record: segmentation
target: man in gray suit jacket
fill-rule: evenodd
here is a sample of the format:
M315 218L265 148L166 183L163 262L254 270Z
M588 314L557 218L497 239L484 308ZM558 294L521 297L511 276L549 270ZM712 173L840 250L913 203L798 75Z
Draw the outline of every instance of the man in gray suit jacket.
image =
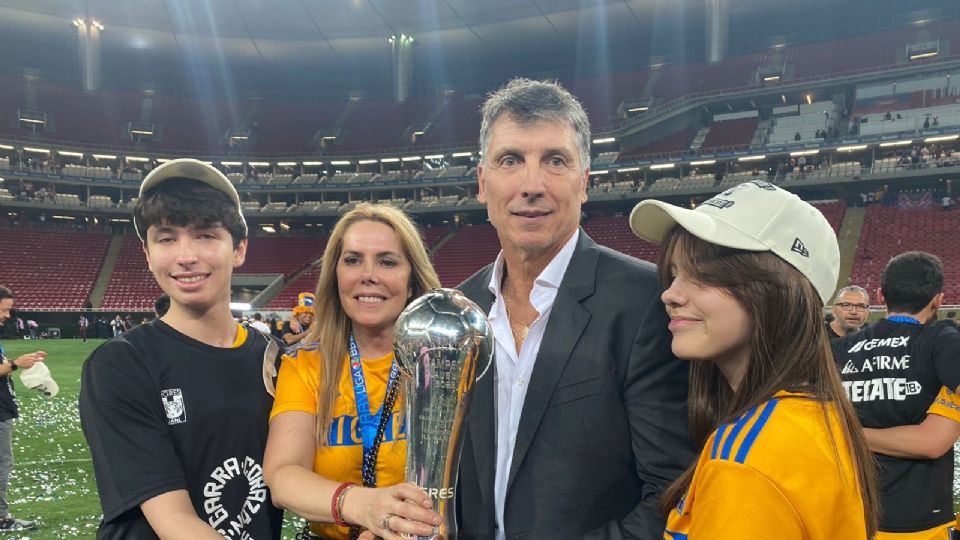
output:
M482 161L478 169L480 201L485 203L503 249L497 259L459 287L488 313L496 341L494 377L483 377L476 385L467 424L457 492L461 539L662 538L664 523L655 506L659 495L694 459L687 440L686 399L686 365L672 357L665 311L653 266L596 244L578 227L587 187L590 133L587 117L579 103L559 84L516 79L490 96L484 107L480 139Z

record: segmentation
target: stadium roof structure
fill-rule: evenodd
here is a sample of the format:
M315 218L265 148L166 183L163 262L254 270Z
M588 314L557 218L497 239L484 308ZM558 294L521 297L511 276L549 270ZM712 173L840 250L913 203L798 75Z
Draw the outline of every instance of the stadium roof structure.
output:
M0 0L0 70L11 73L33 70L50 79L79 80L78 41L74 20L99 23L104 29L100 34L104 88L156 89L231 97L272 94L322 96L362 89L389 93L393 75L389 36L413 36L414 91L434 93L445 86L487 88L515 75L578 77L644 67L658 61L698 60L704 56L706 3L723 3L730 17L729 51L757 50L785 41L828 39L936 18L960 16L955 0L808 0L802 3L791 0L29 0Z

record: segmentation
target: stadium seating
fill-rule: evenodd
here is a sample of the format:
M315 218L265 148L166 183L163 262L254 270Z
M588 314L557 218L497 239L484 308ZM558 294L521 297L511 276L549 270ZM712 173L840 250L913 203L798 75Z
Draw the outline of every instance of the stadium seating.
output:
M162 292L148 268L142 248L142 242L134 235L129 235L123 238L122 246L101 305L103 309L123 311L152 311L154 301Z
M723 148L728 149L745 148L749 145L756 131L758 123L758 117L751 117L715 122L711 123L711 127L700 148L705 151Z
M686 151L690 149L690 145L696 135L697 131L695 128L688 128L683 130L622 152L620 156L620 162L629 162L632 158L653 156L659 154L668 154Z
M326 243L326 236L318 236L286 237L255 237L249 239L246 260L243 266L235 270L235 274L251 275L256 274L278 274L287 275L301 268L305 265L319 258Z
M956 235L960 227L960 212L945 212L938 208L914 209L908 210L874 205L868 207L851 276L850 283L864 287L873 294L879 285L883 269L891 257L905 251L920 250L935 254L943 260L945 273L945 304L960 304L960 236Z
M481 224L462 228L433 255L434 264L443 287L454 287L478 270L495 259L500 250L499 241L495 230L491 224Z
M18 307L27 310L33 308L82 309L87 301L109 244L109 234L90 234L67 231L41 231L26 229L13 229L5 226L0 229L0 283L10 287L16 294Z
M583 225L583 230L597 243L638 258L655 263L659 255L659 247L637 237L630 229L628 219L624 217L590 217Z
M768 139L768 144L789 144L797 142L807 142L825 138L823 132L834 125L838 117L837 108L833 102L828 101L801 105L794 115L776 117ZM816 137L818 132L822 132L820 137ZM800 140L795 138L799 132Z

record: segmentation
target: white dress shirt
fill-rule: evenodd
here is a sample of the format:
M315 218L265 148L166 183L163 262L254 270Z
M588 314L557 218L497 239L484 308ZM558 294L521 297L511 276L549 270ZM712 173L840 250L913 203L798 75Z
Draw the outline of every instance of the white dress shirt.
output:
M536 279L529 298L532 305L539 315L531 326L518 352L500 289L503 278L505 263L502 250L495 261L494 271L488 286L495 299L488 315L495 340L496 434L495 508L499 540L505 539L504 508L508 478L512 463L517 431L529 381L558 290L571 259L580 234L578 229Z

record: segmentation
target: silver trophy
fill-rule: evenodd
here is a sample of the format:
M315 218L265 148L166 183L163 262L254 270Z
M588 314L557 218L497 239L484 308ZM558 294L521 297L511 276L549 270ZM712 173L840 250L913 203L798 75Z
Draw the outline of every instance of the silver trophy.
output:
M400 316L396 324L394 336L394 350L405 386L405 410L407 425L407 453L406 480L423 488L434 500L434 510L444 518L432 537L419 537L434 540L453 540L457 535L454 500L463 436L463 430L474 384L490 368L494 345L491 328L482 310L456 289L435 289L410 303Z

